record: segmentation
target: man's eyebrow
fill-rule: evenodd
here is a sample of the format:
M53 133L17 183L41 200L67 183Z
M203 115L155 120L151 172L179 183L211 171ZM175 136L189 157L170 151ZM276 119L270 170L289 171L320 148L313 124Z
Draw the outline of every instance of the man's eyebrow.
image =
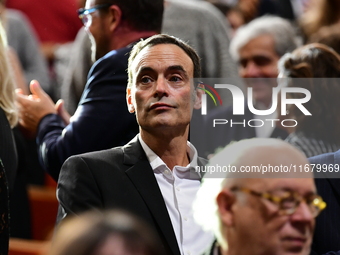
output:
M150 67L143 67L139 69L137 73L138 74L142 73L143 72L154 71L154 69Z
M174 66L169 66L167 69L167 71L181 71L185 73L186 74L187 73L184 68L180 65L172 65Z
M188 76L186 70L182 67L184 66L178 65L172 65L174 66L170 66L165 70L168 71L179 71L183 72L186 76ZM155 70L153 68L146 66L145 67L141 67L137 72L137 74L140 74L146 72L155 72Z
M169 66L167 69L167 71L178 71L182 72L185 79L188 79L189 77L189 76L187 72L183 67L184 66L178 65L172 65L174 66Z
M292 188L284 187L280 188L279 188L272 191L270 192L281 191L290 192L297 193L296 189ZM309 190L311 191L306 191L304 195L302 196L307 196L318 195L317 191L315 190Z

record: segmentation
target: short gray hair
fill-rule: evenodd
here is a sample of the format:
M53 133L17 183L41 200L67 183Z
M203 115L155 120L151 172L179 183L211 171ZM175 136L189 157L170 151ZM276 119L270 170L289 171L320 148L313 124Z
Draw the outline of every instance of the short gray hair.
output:
M275 50L279 57L283 56L285 53L293 51L296 48L301 44L301 40L297 36L294 28L291 23L287 20L279 17L266 15L255 19L249 23L239 28L231 42L230 47L230 51L231 55L235 61L239 61L239 50L251 40L262 35L272 35L275 43Z

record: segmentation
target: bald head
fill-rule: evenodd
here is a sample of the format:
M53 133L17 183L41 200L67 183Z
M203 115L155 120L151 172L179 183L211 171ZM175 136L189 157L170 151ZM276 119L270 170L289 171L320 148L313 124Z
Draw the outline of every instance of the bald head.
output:
M255 138L234 143L228 146L210 161L209 166L223 166L230 171L219 174L219 178L214 178L218 174L206 173L202 188L198 196L195 211L200 211L198 204L204 204L205 208L211 208L215 207L207 204L207 199L215 205L218 226L215 226L215 234L222 248L222 254L263 254L289 254L293 252L302 255L309 254L313 231L315 214L310 203L302 203L300 199L296 207L295 201L297 197L307 199L314 198L316 194L312 173L305 171L300 172L300 166L309 167L306 157L299 151L290 145L278 139L265 139ZM290 197L294 202L288 202L287 207L292 207L291 211L285 210L284 206L278 202L283 197ZM209 213L205 210L204 216L205 220ZM200 201L203 192L204 202ZM244 240L247 240L247 246L244 246ZM198 212L198 219L201 219Z
M222 150L210 160L208 168L206 167L207 172L204 178L224 178L228 179L233 178L311 178L313 173L305 171L300 171L300 166L308 166L308 161L304 154L297 149L282 140L269 138L255 138L253 139L248 139L233 143ZM223 171L219 169L224 169Z

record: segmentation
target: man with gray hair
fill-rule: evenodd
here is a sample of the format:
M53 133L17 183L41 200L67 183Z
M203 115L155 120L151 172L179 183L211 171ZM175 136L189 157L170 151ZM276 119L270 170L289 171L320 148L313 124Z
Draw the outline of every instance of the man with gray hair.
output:
M194 218L207 229L213 229L217 240L206 254L236 255L241 254L264 255L286 255L290 254L309 255L315 223L315 217L327 206L321 197L317 195L311 171L307 171L309 164L305 156L294 147L278 139L268 138L253 138L231 144L213 158L209 165L231 170L222 174L210 171L205 174L202 186L198 193L194 206ZM304 167L301 172L299 166ZM208 219L213 219L209 223Z
M276 79L278 75L277 63L282 55L295 49L298 45L298 41L293 26L286 20L282 18L273 16L263 16L252 21L246 25L238 29L230 45L230 52L234 60L238 63L239 69L239 74L244 80L247 87L252 89L252 102L255 109L264 110L271 108L272 102L272 89L278 85ZM247 138L258 137L271 137L284 139L287 135L287 132L264 119L279 119L276 111L269 115L253 115L246 105L244 115L233 116L233 107L223 108L219 108L213 112L209 113L206 128L208 129L206 133L214 134L212 137L208 137L205 150L206 154L213 153L217 147L228 145L232 141L236 141ZM233 119L233 121L238 123L247 122L252 119L257 119L265 124L259 127L238 125L217 125L213 127L213 119L224 119L228 120Z
M273 16L262 16L254 20L238 29L236 34L231 43L230 48L230 52L234 60L241 64L241 62L245 57L242 49L248 44L250 44L253 40L265 35L270 36L270 40L271 46L268 50L273 50L279 58L285 54L285 53L293 51L299 44L294 28L289 21L279 17ZM265 40L261 40L262 43L259 45L263 45Z

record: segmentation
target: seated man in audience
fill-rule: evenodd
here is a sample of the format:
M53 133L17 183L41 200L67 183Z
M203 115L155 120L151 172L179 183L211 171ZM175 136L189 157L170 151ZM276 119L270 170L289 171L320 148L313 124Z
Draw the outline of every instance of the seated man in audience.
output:
M146 221L153 227L160 238L163 249L162 254L200 254L212 239L212 235L203 231L193 220L192 203L200 186L201 174L195 171L196 166L202 166L205 162L198 157L195 147L188 142L189 125L193 110L201 107L202 90L193 85L193 77L200 77L200 64L198 55L191 47L175 37L164 35L156 35L136 44L131 52L128 65L129 81L127 89L127 102L129 111L136 114L140 132L134 139L124 146L102 151L73 156L66 160L60 172L57 195L61 208L58 219L62 219L71 214L75 214L94 208L119 208L132 212Z
M300 171L300 165L304 169L309 166L307 159L302 153L292 146L278 139L266 138L252 138L254 139L240 141L227 146L210 161L209 166L229 166L237 171L221 173L206 172L202 187L199 191L194 206L194 217L207 228L214 229L217 240L206 254L236 255L243 254L262 255L285 254L308 255L310 252L316 216L327 206L317 193L311 171ZM213 218L214 222L206 220Z
M244 80L247 87L253 89L252 100L254 108L260 110L266 110L271 108L272 104L272 89L277 86L276 79L278 75L277 63L282 55L295 49L298 45L293 26L286 20L280 17L268 16L264 16L254 20L239 29L233 38L230 45L230 52L234 60L238 63L239 69L239 74ZM255 137L260 137L264 138L269 137L285 139L288 134L283 128L274 126L271 121L264 121L267 119L279 119L276 111L269 115L255 115L251 112L246 103L244 115L233 115L233 107L222 108L218 108L209 114L206 123L206 129L207 137L206 141L205 154L214 153L217 147L223 147L233 141ZM230 125L231 119L236 123L242 123L245 119L245 123L252 119L258 119L263 121L264 125L260 127L253 127L249 125L244 125L238 124ZM213 119L225 119L230 122L226 125L217 125L213 127Z
M40 162L51 176L57 181L61 166L69 156L92 151L106 149L116 146L124 145L138 133L138 126L133 115L129 114L125 107L125 95L127 80L127 59L133 44L142 38L146 38L160 32L162 23L163 5L163 0L148 1L144 0L112 0L108 1L98 0L87 0L85 9L80 9L79 14L90 36L94 58L98 60L93 66L89 73L88 80L78 107L72 118L63 110L62 100L55 105L35 80L31 85L31 91L33 95L29 96L18 94L18 101L20 106L21 118L20 125L32 132L37 134L37 143L39 147Z

